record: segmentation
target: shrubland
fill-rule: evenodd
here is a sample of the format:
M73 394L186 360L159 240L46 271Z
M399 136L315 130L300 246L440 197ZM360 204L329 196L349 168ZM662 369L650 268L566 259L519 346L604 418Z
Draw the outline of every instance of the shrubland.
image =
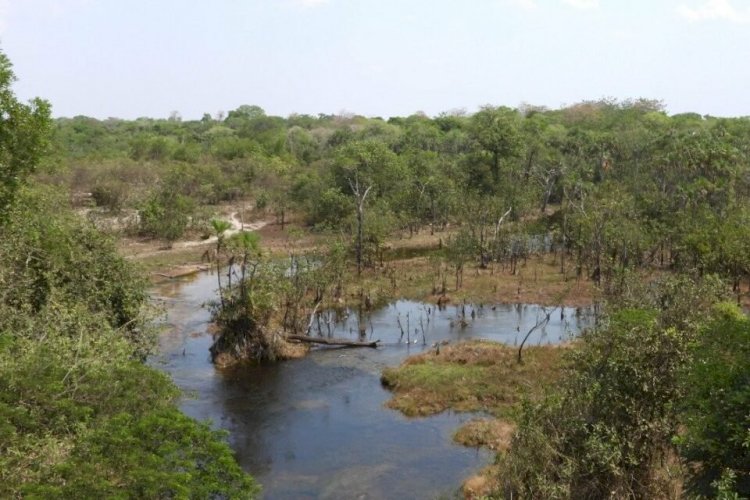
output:
M455 438L464 444L498 450L496 461L481 481L467 482L466 490L496 498L742 498L750 493L748 391L750 376L749 340L750 322L734 304L726 301L728 290L716 276L663 276L647 283L629 278L625 290L607 297L607 304L595 325L567 346L527 352L523 360L516 359L514 348L482 343L459 344L408 359L402 366L385 370L382 381L396 393L388 405L409 415L430 414L448 409L488 413L498 419L473 421L459 430Z
M219 265L219 303L215 319L224 330L213 355L269 358L279 334L305 331L320 304L357 302L360 308L401 293L441 300L483 297L525 297L530 269L545 271L538 283L554 283L554 293L535 292L546 303L562 303L573 289L605 301L600 323L565 353L559 382L517 407L512 414L517 427L509 449L499 454L496 496L535 498L666 497L680 495L748 495L747 323L727 301L746 303L750 277L750 119L666 113L659 101L589 101L558 109L485 106L475 113L455 112L384 119L350 115L269 117L260 107L244 105L225 114L187 121L179 119L98 120L81 117L54 120L50 154L43 157L34 182L67 188L78 210L87 199L96 213L134 213L124 234L173 242L189 234L218 235L216 254L234 265L226 275ZM46 239L14 235L12 243L40 250L29 260L12 246L6 253L8 282L25 283L19 299L9 295L9 304L26 312L5 317L20 333L57 303L105 319L105 328L125 339L133 357L141 356L148 342L139 321L131 321L141 299L135 286L111 284L98 267L116 269L125 284L134 282L91 230L76 226L77 237L54 233L65 252L45 252ZM209 220L224 204L236 204L288 231L289 225L336 243L307 262L291 242L284 250L290 261L275 266L251 237L221 238L222 231ZM407 365L408 381L423 380L442 390L464 380L494 391L483 379L492 370L467 364L459 368L426 362ZM3 203L14 202L17 191L13 174L4 177ZM83 277L67 273L65 265L84 258ZM35 104L42 114L28 121L32 130L43 128L44 103ZM430 243L412 248L401 244L427 235ZM60 444L59 459L82 458ZM83 291L77 298L65 296L72 282ZM36 225L47 231L46 221L18 213ZM511 286L499 282L496 275L517 277ZM22 169L30 162L20 156L11 168ZM29 136L28 151L42 147Z
M240 469L221 434L183 415L177 408L179 392L167 376L143 363L154 346L155 332L151 326L145 280L117 252L114 240L71 211L68 197L28 179L43 159L50 124L48 104L38 99L27 105L18 102L9 87L14 77L7 59L0 54L0 190L0 425L0 496L4 498L251 498L259 491L256 483Z

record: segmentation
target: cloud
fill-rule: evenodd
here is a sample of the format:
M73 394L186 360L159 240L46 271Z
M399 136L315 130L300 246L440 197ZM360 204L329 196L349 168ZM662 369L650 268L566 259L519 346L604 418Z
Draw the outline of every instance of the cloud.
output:
M322 6L328 4L330 0L296 0L295 3L300 6L306 8L313 8Z
M570 7L581 10L590 10L599 8L600 4L600 0L562 0L562 3ZM531 11L541 9L538 0L502 0L504 4L524 10Z
M563 3L574 8L584 10L591 9L595 9L599 7L599 0L563 0Z
M685 5L681 5L678 9L678 13L685 18L694 22L712 20L722 20L737 23L750 23L750 6L743 9L739 9L734 6L730 0L706 0L701 6L695 7L689 7Z
M504 0L507 5L525 10L535 10L539 7L535 0Z

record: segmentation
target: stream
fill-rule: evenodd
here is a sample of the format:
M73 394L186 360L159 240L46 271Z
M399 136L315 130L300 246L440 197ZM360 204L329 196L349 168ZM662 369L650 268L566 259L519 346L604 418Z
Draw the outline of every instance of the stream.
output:
M391 394L381 387L379 378L383 368L399 364L406 356L428 350L435 342L483 338L517 345L544 314L538 305L466 305L463 314L469 326L460 327L461 305L439 310L433 305L401 300L371 313L366 323L366 336L383 342L379 349L315 349L304 359L218 371L211 364L208 351L213 339L208 331L210 316L203 304L217 297L215 275L203 272L195 276L167 282L153 287L152 296L165 307L166 330L160 337L160 352L150 360L154 366L169 373L184 395L180 409L193 418L210 421L214 427L229 431L229 442L243 468L254 476L263 487L263 499L326 499L453 498L464 479L491 461L494 454L457 445L451 441L455 430L474 415L448 412L432 417L409 419L383 406ZM548 325L533 332L526 345L553 344L569 339L590 322L588 309L546 308L552 311ZM357 313L351 312L336 319L332 312L324 314L319 328L325 334L357 340Z

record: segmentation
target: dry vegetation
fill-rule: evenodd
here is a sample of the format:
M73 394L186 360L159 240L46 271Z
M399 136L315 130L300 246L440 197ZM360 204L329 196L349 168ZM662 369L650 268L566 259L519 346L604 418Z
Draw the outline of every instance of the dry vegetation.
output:
M385 300L397 298L436 302L442 297L449 302L498 303L528 303L546 305L582 306L591 304L596 296L596 290L589 280L577 280L574 276L561 274L558 267L549 256L531 258L519 266L515 275L497 264L487 269L471 268L464 271L463 284L459 289L448 279L446 294L434 293L440 285L437 275L436 263L426 256L385 261L383 268L364 271L360 279L349 284L353 294L361 289L368 291L373 297Z
M591 304L597 297L597 290L590 280L577 278L573 269L561 274L559 263L553 255L533 256L521 262L513 274L508 266L492 262L485 270L475 266L467 267L463 274L463 285L457 290L455 286L455 278L450 269L435 258L443 241L450 235L446 232L432 234L424 231L408 238L395 233L384 246L382 265L364 269L358 278L353 267L345 284L344 300L354 303L360 300L362 292L370 297L373 303L382 303L399 298L435 302L442 299L455 302L494 303L531 303L545 305L585 306ZM177 277L205 270L205 252L214 246L210 243L199 246L166 248L159 241L128 238L121 238L118 249L126 258L136 261L155 281ZM271 257L283 257L293 253L297 255L325 249L331 236L311 232L300 220L292 219L282 228L270 218L265 226L258 230L264 252ZM447 294L435 293L441 282L440 273L446 274Z

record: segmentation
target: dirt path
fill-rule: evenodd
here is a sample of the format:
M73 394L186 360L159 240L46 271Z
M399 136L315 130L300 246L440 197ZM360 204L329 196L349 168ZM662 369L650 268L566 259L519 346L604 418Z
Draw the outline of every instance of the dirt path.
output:
M270 221L258 221L251 223L244 224L239 220L237 211L226 220L233 226L224 233L225 238L228 238L240 232L246 231L248 232L257 231L267 225ZM179 249L205 245L214 243L218 240L217 236L212 236L206 239L177 242L173 244L173 249Z
M149 250L142 252L133 253L126 256L129 259L142 259L155 256L163 256L178 252L182 250L187 249L215 244L218 239L216 235L205 239L181 241L173 243L172 248L162 248L155 250ZM231 224L231 228L227 230L223 235L227 238L244 231L250 232L260 230L271 222L267 220L263 220L250 223L244 223L238 219L238 212L234 212L229 218L225 219Z

